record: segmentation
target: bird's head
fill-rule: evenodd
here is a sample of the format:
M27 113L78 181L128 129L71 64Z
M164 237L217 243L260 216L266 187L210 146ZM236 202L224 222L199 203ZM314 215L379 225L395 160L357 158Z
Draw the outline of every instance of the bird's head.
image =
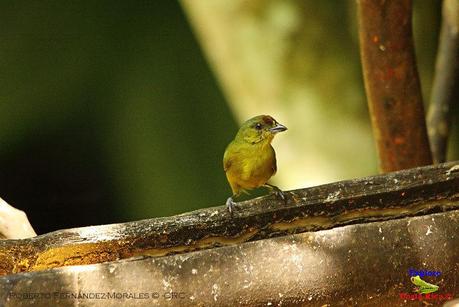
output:
M254 144L262 142L270 143L274 137L275 133L281 132L287 130L285 126L277 122L275 119L268 115L259 115L248 120L242 125L237 134L236 139L241 140Z

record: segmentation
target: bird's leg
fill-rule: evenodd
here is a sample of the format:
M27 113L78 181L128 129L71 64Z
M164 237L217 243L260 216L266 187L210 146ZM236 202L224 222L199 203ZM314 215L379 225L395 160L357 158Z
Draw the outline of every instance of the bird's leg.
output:
M229 197L226 202L226 205L230 214L231 214L231 216L233 215L233 211L235 208L236 202L232 199L238 195L232 195L234 196Z
M264 187L265 187L269 188L272 192L274 194L279 198L283 200L284 202L286 199L286 198L283 191L276 186L266 183L265 182Z

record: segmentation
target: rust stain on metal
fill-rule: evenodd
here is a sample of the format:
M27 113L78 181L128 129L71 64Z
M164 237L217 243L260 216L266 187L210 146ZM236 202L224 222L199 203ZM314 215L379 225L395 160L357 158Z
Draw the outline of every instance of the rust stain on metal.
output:
M431 164L432 160L427 134L420 84L416 64L411 22L412 8L411 0L389 0L385 1L369 0L360 0L358 4L360 47L365 86L372 122L380 159L380 170L386 172Z

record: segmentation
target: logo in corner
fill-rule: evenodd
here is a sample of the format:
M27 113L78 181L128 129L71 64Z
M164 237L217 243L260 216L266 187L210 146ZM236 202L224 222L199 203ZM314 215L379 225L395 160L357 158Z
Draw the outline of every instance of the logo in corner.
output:
M429 283L421 279L422 278L418 275L411 277L411 281L416 287L415 292L419 293L424 294L432 293L438 291L439 287L439 286Z
M414 293L400 292L400 299L414 301L414 300L423 301L445 301L453 299L453 294L449 292L447 293L434 293L439 290L439 286L425 281L423 278L428 277L438 277L443 274L439 271L433 271L417 270L410 268L408 272L409 274L411 283L415 286Z

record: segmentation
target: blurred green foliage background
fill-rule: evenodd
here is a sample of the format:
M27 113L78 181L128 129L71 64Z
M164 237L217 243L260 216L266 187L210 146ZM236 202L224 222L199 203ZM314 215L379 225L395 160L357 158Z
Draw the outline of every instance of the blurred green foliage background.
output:
M222 204L230 192L221 165L223 151L237 130L237 124L178 2L173 1L1 1L0 7L0 196L13 205L25 211L38 233L69 227L117 222L175 214L203 207ZM317 41L333 41L333 46L340 46L351 61L353 86L343 94L339 116L362 122L370 130L360 73L357 41L348 41L349 34L356 28L355 14L351 3L335 5L335 1L311 1L310 5L317 6L321 13L311 23L323 18L325 26L312 33ZM440 16L439 1L416 1L417 35L423 38L417 47L425 101L429 96ZM326 57L330 70L316 76L314 83L322 94L317 101L325 113L335 108L332 104L325 104L331 94L329 75L345 78L347 72L334 57L340 58L343 54L315 50L315 57ZM363 173L376 173L375 152L362 166ZM328 153L335 163L339 163L340 155ZM346 28L329 21L345 20ZM319 135L324 139L332 139L334 135ZM351 174L356 173L354 164L348 169Z
M64 227L121 221L173 214L205 206L219 204L228 192L221 166L222 152L237 127L201 53L178 3L170 1L6 1L0 3L0 123L0 168L1 176L0 189L2 197L13 205L26 211L38 233Z

